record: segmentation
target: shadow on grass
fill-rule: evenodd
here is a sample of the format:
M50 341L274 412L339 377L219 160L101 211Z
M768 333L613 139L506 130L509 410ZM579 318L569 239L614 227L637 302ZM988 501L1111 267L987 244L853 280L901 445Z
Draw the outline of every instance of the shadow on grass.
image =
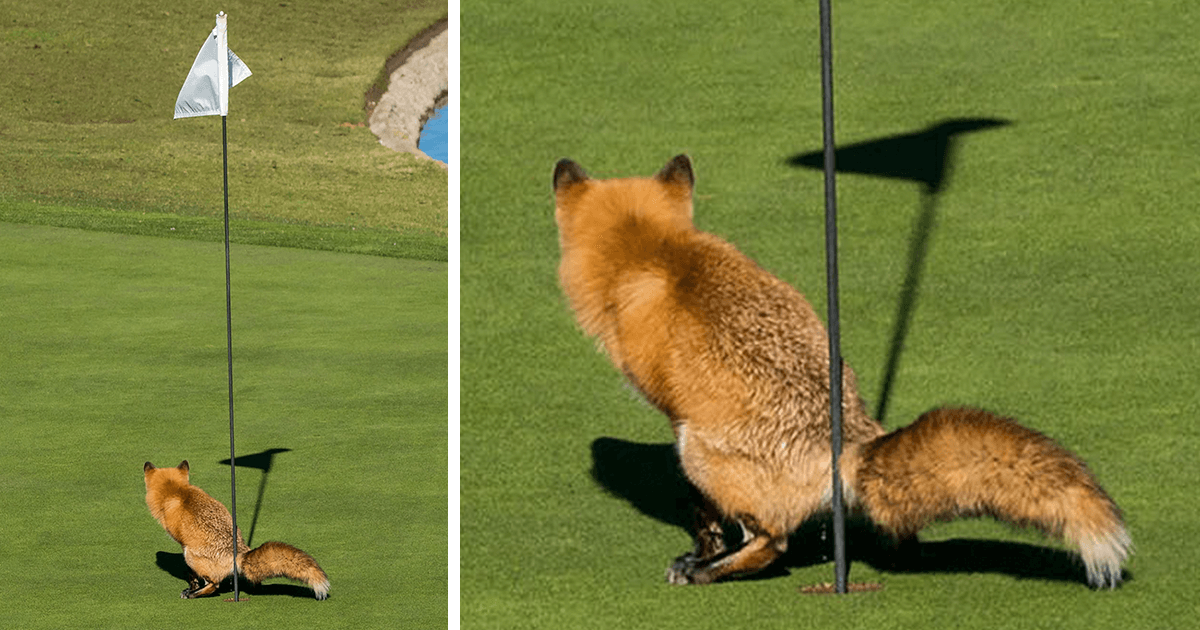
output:
M919 291L920 280L931 234L935 226L937 197L948 185L953 169L955 151L960 135L1010 125L1011 121L995 118L957 118L940 121L920 131L893 135L835 148L834 162L837 171L869 175L913 182L921 185L921 209L916 218L910 239L907 269L898 306L875 417L880 423L884 422L902 351ZM792 156L785 161L790 166L824 170L824 154L822 149Z
M235 457L236 466L240 467L258 469L262 471L255 507L248 536L245 538L246 544L252 547L255 529L263 501L268 475L273 465L274 456L279 453L290 452L290 448L273 448L257 453ZM230 459L226 458L217 463L227 466L230 464Z
M1078 557L1068 551L1015 542L957 539L935 542L923 542L897 548L888 537L880 535L868 520L860 516L851 516L847 521L847 549L850 561L864 563L880 571L900 573L1000 573L1020 579L1034 579L1087 584L1086 571ZM673 444L642 444L606 437L595 440L591 446L593 460L592 477L606 491L629 502L632 506L648 516L690 532L693 521L693 488L683 475ZM789 551L768 569L744 579L769 579L787 575L789 568L808 567L833 561L831 516L823 515L805 522L790 538ZM736 527L726 531L730 544L736 545L741 536ZM663 558L664 565L671 559Z
M239 593L247 596L262 595L282 595L310 599L314 597L312 589L301 585L284 583L262 584L256 585L244 579L239 578ZM181 590L186 587L190 574L182 553L174 553L159 551L156 555L156 565L161 569L182 582ZM215 597L225 593L232 593L232 577L223 581L216 594L209 597Z
M936 194L942 191L948 183L953 170L954 156L960 136L968 133L1012 125L1011 121L997 118L955 118L942 120L916 132L896 134L842 146L835 148L835 167L837 171L869 175L903 180L921 184L929 194ZM786 161L789 166L824 169L823 149L790 156Z
M156 565L161 569L165 571L175 578L185 582L189 579L190 573L185 561L182 553L173 553L162 551L156 552Z

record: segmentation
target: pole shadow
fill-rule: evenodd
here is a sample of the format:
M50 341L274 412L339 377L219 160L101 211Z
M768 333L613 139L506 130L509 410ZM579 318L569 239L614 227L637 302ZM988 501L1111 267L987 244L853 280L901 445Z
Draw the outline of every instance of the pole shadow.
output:
M1011 125L1011 121L995 118L957 118L943 120L920 131L894 135L847 145L835 149L835 167L837 171L869 175L913 182L921 185L921 208L916 217L910 240L907 268L895 319L875 417L880 423L884 422L899 364L899 359L909 328L919 292L920 280L931 236L936 223L936 207L938 195L948 186L955 162L954 156L959 138L964 134ZM824 170L824 150L817 150L791 156L785 161L790 166Z
M851 514L845 523L849 561L866 564L880 571L894 573L997 573L1016 578L1087 584L1086 570L1077 555L1064 550L1016 542L958 539L897 546L889 537L880 534L869 520L860 514ZM643 444L602 436L591 443L592 479L610 495L624 500L644 515L691 533L697 503L693 497L695 490L683 473L673 444ZM790 536L788 552L770 567L760 573L740 579L769 579L789 574L789 569L808 567L831 562L833 557L832 519L830 514L821 514L807 521ZM726 538L732 549L740 544L740 532L735 525L727 525ZM671 558L662 558L665 565Z
M237 467L260 469L262 473L258 490L256 503L248 536L246 538L246 544L253 547L253 539L256 525L262 506L268 476L273 466L274 456L279 453L290 452L290 448L274 448L248 455L236 456L235 463ZM227 466L230 464L230 459L226 458L217 463Z

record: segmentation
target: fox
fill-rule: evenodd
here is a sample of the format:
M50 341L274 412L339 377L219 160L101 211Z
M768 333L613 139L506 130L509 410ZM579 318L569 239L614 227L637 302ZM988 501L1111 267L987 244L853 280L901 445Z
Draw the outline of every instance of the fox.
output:
M762 571L787 551L789 535L813 515L829 510L832 501L829 346L825 327L803 295L718 236L697 229L693 222L694 171L687 155L677 155L651 177L592 179L578 163L563 158L554 167L553 188L560 249L558 281L578 325L645 399L669 419L679 463L696 496L693 548L670 563L665 578L670 584L705 584ZM838 462L846 505L867 517L898 548L911 549L919 531L934 521L986 516L1020 527L1033 527L1078 549L1092 588L1117 587L1133 545L1121 511L1081 459L1046 436L995 413L970 407L933 409L903 428L889 432L866 412L853 370L842 362L843 449ZM725 540L723 523L740 526L744 540L735 548Z
M215 594L222 581L233 574L233 546L231 538L232 519L224 504L189 482L189 462L185 460L175 468L157 468L148 460L144 465L146 501L151 514L182 547L184 559L189 569L188 587L181 592L181 599L191 599ZM312 590L317 601L328 598L330 584L327 576L313 557L297 548L281 542L269 541L252 550L245 543L239 528L237 535L237 570L249 581L256 584L267 578L284 577L306 583Z

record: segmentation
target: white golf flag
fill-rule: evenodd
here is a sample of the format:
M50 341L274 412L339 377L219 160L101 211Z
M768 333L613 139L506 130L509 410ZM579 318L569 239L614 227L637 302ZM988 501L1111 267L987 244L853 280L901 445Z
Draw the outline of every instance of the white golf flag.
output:
M228 116L228 95L229 89L251 75L251 70L228 48L227 39L226 15L222 12L216 16L216 25L197 56L175 103L174 118L214 115ZM225 59L226 63L218 63L220 59Z

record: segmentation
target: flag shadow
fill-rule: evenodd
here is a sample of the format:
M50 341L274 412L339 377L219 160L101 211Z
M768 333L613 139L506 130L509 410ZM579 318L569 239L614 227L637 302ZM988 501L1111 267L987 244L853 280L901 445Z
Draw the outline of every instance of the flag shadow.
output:
M835 167L838 172L853 173L903 180L922 184L929 193L936 194L942 191L948 183L952 173L957 143L962 135L1011 125L1012 121L996 118L957 118L942 120L920 131L893 135L841 146L835 149ZM822 170L825 166L823 149L790 156L785 162L791 166Z
M262 471L256 501L249 533L245 538L246 544L253 547L254 533L263 502L268 476L273 466L274 456L279 453L290 452L290 448L273 448L249 455L235 456L236 467L258 469ZM227 466L230 464L230 459L226 458L217 463Z
M921 185L921 201L910 238L907 267L895 318L875 416L878 421L884 422L898 369L900 356L906 339L919 292L921 276L931 236L935 227L937 198L949 183L955 161L956 148L961 135L1011 125L1011 121L995 118L958 118L943 120L917 132L899 134L837 147L834 156L836 171L911 181ZM789 166L816 169L824 169L824 154L821 149L791 156L785 161Z
M880 534L869 520L859 514L851 514L846 523L847 548L850 561L866 564L877 570L890 573L996 573L1018 578L1087 584L1086 572L1077 555L1063 550L1015 542L959 539L909 544L898 548L889 537ZM696 506L695 490L683 473L673 444L643 444L602 436L591 443L593 480L610 495L624 500L644 515L691 533ZM831 514L822 514L808 520L789 537L789 551L769 568L745 579L770 579L789 574L789 569L803 568L832 562L833 553ZM732 548L740 544L740 532L736 526L727 526L726 537Z

